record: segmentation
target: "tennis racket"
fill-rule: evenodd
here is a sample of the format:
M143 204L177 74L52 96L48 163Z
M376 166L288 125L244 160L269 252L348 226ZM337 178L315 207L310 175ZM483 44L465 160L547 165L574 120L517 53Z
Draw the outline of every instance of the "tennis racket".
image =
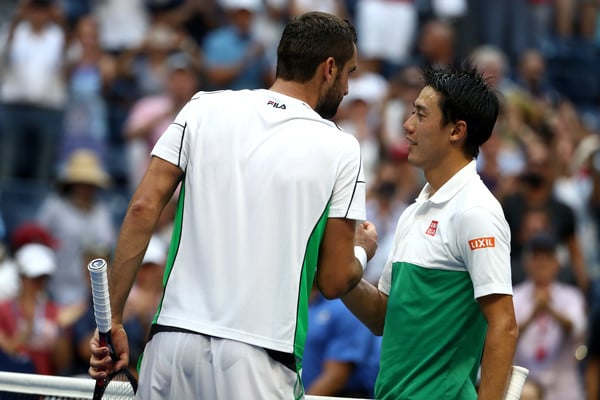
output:
M523 367L517 366L516 365L512 367L511 375L504 399L505 400L519 400L523 386L528 375L529 370Z
M107 274L107 263L103 258L98 258L91 261L88 265L88 269L90 276L94 310L95 321L98 328L100 346L107 346L111 357L115 362L118 358L114 351L111 336L111 314ZM132 399L137 391L137 380L128 369L124 368L111 373L105 378L97 379L95 385L93 396L93 400L100 400L104 398L106 393L107 398Z

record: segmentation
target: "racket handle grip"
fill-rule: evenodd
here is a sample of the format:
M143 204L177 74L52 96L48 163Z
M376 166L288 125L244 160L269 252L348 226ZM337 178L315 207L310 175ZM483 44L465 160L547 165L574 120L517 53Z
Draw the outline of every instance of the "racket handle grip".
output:
M97 326L100 333L106 333L110 331L112 318L111 313L107 273L107 263L103 258L98 258L91 261L88 265L88 270L90 274L91 287L94 309L94 314Z
M517 366L516 365L512 367L511 375L504 399L505 400L519 400L523 386L525 382L529 372L529 370L523 367Z

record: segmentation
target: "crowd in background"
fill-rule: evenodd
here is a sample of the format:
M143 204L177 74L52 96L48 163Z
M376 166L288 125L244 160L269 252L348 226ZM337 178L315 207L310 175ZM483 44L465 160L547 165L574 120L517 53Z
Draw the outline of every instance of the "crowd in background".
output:
M365 278L376 283L392 242L396 222L404 207L415 199L425 180L408 162L402 126L422 86L418 66L451 64L469 56L500 94L502 107L492 138L484 145L477 160L479 173L503 205L512 233L512 265L516 310L523 340L518 347L516 361L531 370L531 380L540 390L538 399L579 399L599 388L598 318L600 306L600 54L600 1L590 0L4 0L0 8L0 238L4 244L0 260L0 366L9 354L13 368L55 374L86 373L87 339L94 322L89 320L89 291L84 263L96 256L110 257L127 201L145 170L153 144L184 104L199 90L268 88L274 78L276 43L288 18L310 10L329 11L353 21L358 33L359 67L349 81L349 91L335 118L337 124L360 140L368 188L367 215L379 232L379 249L365 271ZM152 285L152 269L145 267L130 310L141 348L158 289ZM158 230L151 264L164 264L173 208L169 208ZM24 347L36 354L29 359L15 357ZM349 361L350 365L376 369L376 363ZM374 354L369 347L363 357Z

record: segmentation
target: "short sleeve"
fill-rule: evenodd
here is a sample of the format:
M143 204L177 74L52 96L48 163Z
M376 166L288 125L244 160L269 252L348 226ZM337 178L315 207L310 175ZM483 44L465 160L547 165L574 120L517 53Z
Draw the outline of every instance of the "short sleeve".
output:
M345 133L345 145L338 168L337 177L334 187L330 204L329 217L352 219L362 221L366 220L366 190L359 143L354 137Z
M512 288L510 258L510 229L501 211L495 212L489 209L481 207L468 208L461 216L458 227L457 242L458 249L472 280L474 291L474 297L477 298L492 294L507 294L512 295Z
M151 154L167 161L177 166L184 171L186 170L190 152L189 146L190 140L189 134L190 130L189 128L190 122L189 117L195 103L189 101L179 113L171 124L167 128L164 133L160 136L151 153Z

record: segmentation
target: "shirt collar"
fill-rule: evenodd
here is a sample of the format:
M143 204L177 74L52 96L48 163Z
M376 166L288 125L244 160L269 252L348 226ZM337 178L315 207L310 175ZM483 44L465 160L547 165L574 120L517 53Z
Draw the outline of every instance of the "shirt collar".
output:
M445 183L442 186L433 196L430 196L431 191L431 187L429 183L424 186L416 200L417 203L422 203L429 201L434 204L441 204L448 201L463 188L465 184L471 180L475 176L477 176L476 161L474 159L462 168Z

